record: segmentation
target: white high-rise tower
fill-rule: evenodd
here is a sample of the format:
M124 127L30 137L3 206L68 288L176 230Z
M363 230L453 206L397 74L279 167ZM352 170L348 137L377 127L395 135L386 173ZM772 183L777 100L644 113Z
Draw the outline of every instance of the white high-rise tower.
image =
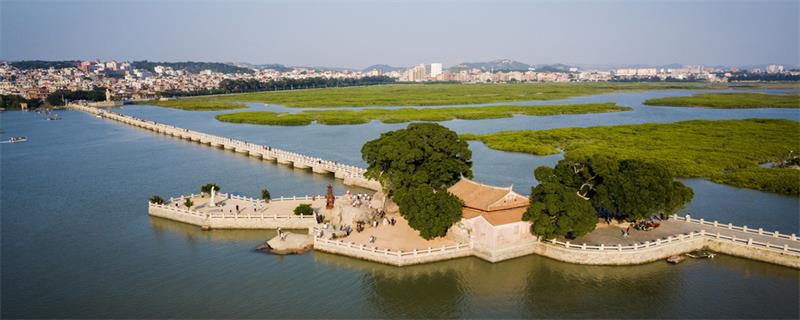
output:
M431 70L430 75L431 77L435 77L442 74L442 63L432 63L431 66Z

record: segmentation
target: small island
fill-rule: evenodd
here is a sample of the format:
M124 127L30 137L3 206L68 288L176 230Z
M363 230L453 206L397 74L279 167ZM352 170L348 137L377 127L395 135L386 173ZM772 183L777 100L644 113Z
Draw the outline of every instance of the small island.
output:
M649 99L644 101L644 105L659 106L686 107L700 107L720 109L764 108L800 108L800 95L796 94L775 94L738 92L736 93L709 93L697 94L692 96L672 97Z
M200 98L185 99L181 98L177 99L166 99L137 102L139 104L154 105L167 108L178 109L186 111L212 111L231 110L247 108L246 105L236 102L220 101L212 99Z
M416 121L444 121L456 119L469 120L509 118L515 115L542 116L569 114L585 114L628 111L632 108L619 106L613 103L603 104L548 105L538 106L495 106L473 107L431 108L412 108L392 109L370 108L358 110L305 110L299 113L253 112L242 112L216 115L215 119L225 122L267 125L297 126L308 125L313 122L326 125L339 125L362 124L375 120L387 123L398 123Z

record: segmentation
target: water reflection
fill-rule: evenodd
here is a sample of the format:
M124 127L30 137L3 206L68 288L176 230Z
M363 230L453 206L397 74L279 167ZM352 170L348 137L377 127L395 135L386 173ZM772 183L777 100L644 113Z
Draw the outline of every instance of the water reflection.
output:
M258 243L272 238L277 235L276 230L246 230L242 229L232 230L227 230L223 229L217 230L203 231L200 227L158 217L149 217L150 225L156 238L163 240L165 237L165 233L174 234L185 236L188 242L195 242L199 240L206 242L211 241L234 242L247 242Z
M588 266L565 263L534 255L492 264L476 258L464 258L419 266L395 267L323 253L314 252L314 261L337 270L348 270L362 274L362 286L371 310L390 317L473 317L488 318L507 317L542 318L565 317L592 318L650 318L655 316L668 318L763 317L768 314L777 317L796 317L798 308L798 295L800 272L789 268L722 255L710 260L688 260L677 266L661 261L635 266ZM763 293L772 301L767 303L748 294L748 287L771 290Z

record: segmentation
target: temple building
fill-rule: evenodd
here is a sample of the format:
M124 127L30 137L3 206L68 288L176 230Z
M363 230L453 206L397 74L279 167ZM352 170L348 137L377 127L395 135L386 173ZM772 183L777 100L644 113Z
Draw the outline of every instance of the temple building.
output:
M453 227L448 235L456 240L465 241L469 240L476 246L490 247L507 246L524 241L535 239L530 230L531 223L521 219L529 205L530 199L513 191L511 187L499 187L482 184L468 179L463 178L447 190L465 203L462 209L462 220Z

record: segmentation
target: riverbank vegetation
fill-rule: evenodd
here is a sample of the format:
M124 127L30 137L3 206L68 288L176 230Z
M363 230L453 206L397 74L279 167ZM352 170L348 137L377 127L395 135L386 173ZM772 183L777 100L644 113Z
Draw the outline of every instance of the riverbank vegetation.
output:
M214 111L231 110L247 108L244 104L232 102L219 101L211 99L174 99L176 100L171 100L149 101L145 103L136 103L138 104L157 105L163 107L183 110L188 111Z
M333 78L317 77L298 79L286 79L266 81L261 81L254 79L226 79L221 81L217 88L192 91L163 91L157 93L161 97L182 97L208 95L215 95L237 93L278 91L320 88L331 88L375 85L393 83L396 79L386 76L372 76L360 78ZM213 97L216 99L221 97Z
M689 96L649 99L644 102L645 105L660 106L701 107L726 109L745 108L800 108L800 95L796 94L776 94L754 93L746 93L706 93Z
M701 177L719 183L777 193L800 196L800 170L788 168L761 168L758 164L781 161L790 156L791 151L800 150L800 123L789 120L767 119L748 119L744 120L709 121L701 120L662 124L645 124L579 128L565 128L535 131L531 130L501 132L484 135L461 135L465 139L480 140L493 149L542 155L556 154L563 151L566 159L582 159L594 155L605 155L618 159L633 159L662 164L668 169L673 177Z
M395 84L372 86L359 86L343 88L332 88L259 92L196 98L202 100L209 100L229 102L254 102L284 105L290 107L315 108L334 107L401 106L427 106L495 103L537 100L552 100L606 93L647 90L692 89L728 89L727 85L704 83L625 83L603 82L605 83L528 83L504 84ZM148 101L141 104L160 105L158 101Z
M393 109L371 108L356 110L307 110L297 113L253 112L243 112L217 115L216 119L223 122L292 126L307 125L315 121L320 124L331 125L361 124L376 120L386 123L398 123L416 121L444 121L456 119L470 120L504 118L509 118L516 115L543 116L565 114L582 114L627 111L632 108L618 106L612 103L604 104L550 105L544 106L497 106L475 107L433 108L411 108Z
M7 110L22 109L22 105L26 104L28 109L32 110L37 108L42 105L43 105L43 101L38 99L26 99L21 96L17 95L0 95L0 108L7 109Z
M79 90L75 91L63 90L58 90L48 95L45 100L50 106L63 106L66 102L82 100L89 101L102 101L106 100L106 88L98 87L91 90Z

